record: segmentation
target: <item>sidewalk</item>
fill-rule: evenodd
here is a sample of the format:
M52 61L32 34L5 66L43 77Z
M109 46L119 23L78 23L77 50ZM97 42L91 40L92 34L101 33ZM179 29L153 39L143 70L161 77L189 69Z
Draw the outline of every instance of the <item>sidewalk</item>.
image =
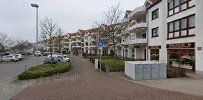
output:
M203 96L194 95L175 92L170 91L142 85L111 77L111 76L103 72L96 71L94 68L93 64L91 63L87 60L79 57L73 56L69 57L72 61L72 67L73 67L70 72L66 73L70 75L65 76L68 77L71 75L75 74L79 77L73 78L72 79L74 80L67 80L66 78L59 81L50 81L44 84L34 85L35 86L30 86L12 98L11 100L152 100L150 99L157 100L202 100Z
M203 77L198 75L189 75L193 77L178 78L174 78L158 80L150 80L138 81L134 81L129 78L123 74L125 73L123 72L114 72L109 74L112 78L113 77L125 80L142 85L149 86L149 87L153 87L161 89L173 91L178 92L189 94L195 95L199 95L203 96Z

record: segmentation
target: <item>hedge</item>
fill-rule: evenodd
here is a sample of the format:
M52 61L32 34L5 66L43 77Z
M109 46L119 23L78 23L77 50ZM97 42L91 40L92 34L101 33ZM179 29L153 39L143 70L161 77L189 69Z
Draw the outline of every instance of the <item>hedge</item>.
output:
M105 66L108 70L109 69L110 72L113 72L124 71L125 61L123 60L116 60L116 64L114 59L105 59L107 60L102 60L102 62Z
M52 65L48 64L45 64L29 68L29 69L18 75L18 79L20 80L35 79L37 78L50 76L56 74L63 73L69 71L71 67L71 63L69 62L60 62L60 63Z

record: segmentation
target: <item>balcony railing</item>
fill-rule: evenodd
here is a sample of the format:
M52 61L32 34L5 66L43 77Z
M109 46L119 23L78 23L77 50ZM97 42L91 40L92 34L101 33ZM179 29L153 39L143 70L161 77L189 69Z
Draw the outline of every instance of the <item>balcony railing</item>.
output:
M140 39L136 38L135 40L132 40L128 43L131 44L140 44L147 43L147 39L146 38Z
M76 42L81 42L81 40L76 40Z
M140 22L142 23L135 23L130 26L128 30L132 32L133 31L139 28L147 28L147 24L144 22Z

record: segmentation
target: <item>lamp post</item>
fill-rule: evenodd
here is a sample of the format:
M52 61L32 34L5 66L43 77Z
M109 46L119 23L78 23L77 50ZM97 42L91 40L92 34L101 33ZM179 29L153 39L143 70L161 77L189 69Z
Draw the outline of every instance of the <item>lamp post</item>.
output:
M39 6L36 4L31 4L32 7L36 8L36 49L37 53L36 58L37 56L36 60L37 66L38 64L38 55L39 57L38 52L38 10Z
M31 6L36 8L36 48L38 51L38 10L39 6L36 4L31 4Z

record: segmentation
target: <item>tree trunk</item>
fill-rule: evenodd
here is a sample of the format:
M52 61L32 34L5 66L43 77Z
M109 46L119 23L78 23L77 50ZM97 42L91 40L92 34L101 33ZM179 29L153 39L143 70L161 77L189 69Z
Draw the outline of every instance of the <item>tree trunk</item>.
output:
M52 58L53 52L53 42L51 32L50 34L50 48L51 52L50 50L51 54L51 65L53 65L53 56Z
M115 66L117 66L116 51L116 47L115 44L116 46L115 42L116 44L115 39L115 33L111 33L113 34L113 40L112 38L113 42L113 46L114 54L114 58Z

